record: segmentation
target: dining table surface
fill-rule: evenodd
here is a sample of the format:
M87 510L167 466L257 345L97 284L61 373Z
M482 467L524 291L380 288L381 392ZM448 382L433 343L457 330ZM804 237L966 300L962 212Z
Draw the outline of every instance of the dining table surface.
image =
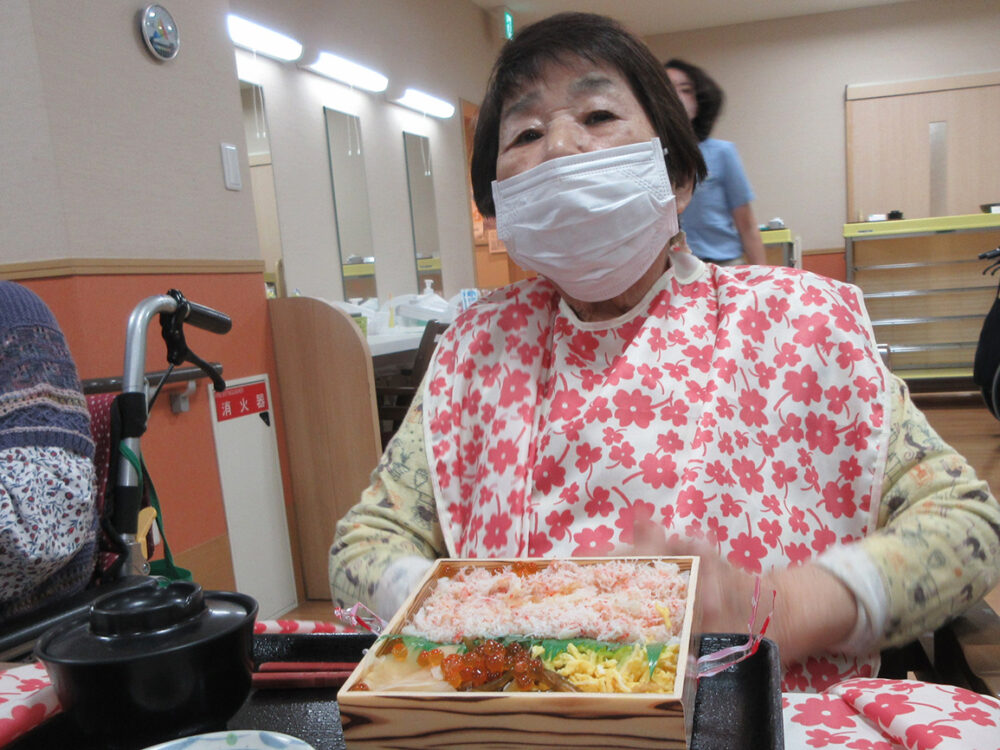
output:
M699 683L696 695L692 734L689 746L690 750L781 750L783 743L778 655L774 644L765 639L753 656ZM225 725L214 730L264 730L292 736L306 742L316 750L342 750L346 748L337 701L337 687L296 687L273 689L253 689L242 706ZM68 715L58 714L7 746L6 750L52 750L57 747L77 750L105 750L105 745L81 736ZM701 654L709 653L746 641L746 635L706 634L701 638ZM298 643L305 643L314 651L305 658L316 658L316 644L322 644L321 638L298 636ZM337 640L334 633L326 642L334 644Z
M972 748L1000 749L1000 700L965 688L914 679L859 678L836 683L821 693L782 693L782 673L777 646L765 637L749 656L713 675L704 674L698 679L688 750L779 750L783 748L893 750L968 750ZM312 687L308 680L289 687L280 681L255 683L244 703L224 726L206 727L200 731L230 730L241 737L253 732L286 734L308 744L313 750L340 750L350 747L345 740L337 698L340 683ZM252 645L256 675L272 664L298 668L307 664L359 662L376 640L375 633L350 630L329 623L279 620L257 624ZM70 715L57 711L5 745L0 733L0 746L7 750L51 750L58 747L79 750L107 750L107 744L81 735ZM747 634L702 633L699 637L699 657L746 648ZM679 740L637 738L623 738L622 747L682 747ZM25 664L20 668L32 672L25 683L47 683L37 664ZM0 715L11 694L0 681ZM564 747L585 748L584 734ZM408 747L403 733L393 747ZM146 742L120 750L144 750ZM417 737L412 747L423 747ZM601 747L616 747L602 740Z

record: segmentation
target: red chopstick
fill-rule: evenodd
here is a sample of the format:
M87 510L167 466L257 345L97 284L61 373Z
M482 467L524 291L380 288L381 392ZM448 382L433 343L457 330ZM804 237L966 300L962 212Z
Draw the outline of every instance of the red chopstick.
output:
M290 672L257 672L252 675L252 687L260 689L297 688L324 687L337 687L343 684L353 672L348 670L341 671L312 671Z
M357 662L281 662L262 662L252 676L252 686L261 689L324 687L336 687L342 685L357 666Z
M261 663L257 668L257 672L314 672L337 671L351 671L358 666L358 662L335 662L331 661L301 662L294 661L284 662L274 661Z

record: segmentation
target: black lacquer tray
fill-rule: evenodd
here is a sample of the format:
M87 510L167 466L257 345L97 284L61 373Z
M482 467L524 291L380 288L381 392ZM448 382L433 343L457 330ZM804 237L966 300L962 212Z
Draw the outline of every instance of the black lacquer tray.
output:
M778 652L773 643L765 638L754 656L716 675L701 680L696 696L691 750L780 750L784 748ZM288 689L255 690L227 725L228 729L257 729L283 733L297 737L319 750L345 750L336 698L337 688L296 688ZM374 640L372 635L330 633L318 634L257 635L254 644L254 660L257 664L268 661L357 661ZM64 716L57 716L9 746L8 750L49 750L60 747L91 750L91 746L81 742ZM746 642L746 636L733 634L704 634L701 639L700 651L703 655Z

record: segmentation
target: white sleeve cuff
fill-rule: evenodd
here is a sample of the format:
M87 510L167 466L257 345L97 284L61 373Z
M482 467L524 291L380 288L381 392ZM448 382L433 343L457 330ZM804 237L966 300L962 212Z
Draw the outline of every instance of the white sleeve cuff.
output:
M433 561L417 556L407 556L397 560L389 566L377 584L372 599L373 609L382 618L387 621L393 616L432 565Z
M840 580L854 594L857 604L857 618L854 628L846 640L834 646L830 650L851 655L864 655L876 651L885 631L889 613L888 593L878 569L866 552L858 545L832 547L818 557L815 562Z

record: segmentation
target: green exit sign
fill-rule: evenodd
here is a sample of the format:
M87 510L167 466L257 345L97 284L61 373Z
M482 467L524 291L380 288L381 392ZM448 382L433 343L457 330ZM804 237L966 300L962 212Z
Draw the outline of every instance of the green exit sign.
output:
M508 10L504 9L503 13L504 35L507 40L513 39L514 34L514 21L512 13Z

